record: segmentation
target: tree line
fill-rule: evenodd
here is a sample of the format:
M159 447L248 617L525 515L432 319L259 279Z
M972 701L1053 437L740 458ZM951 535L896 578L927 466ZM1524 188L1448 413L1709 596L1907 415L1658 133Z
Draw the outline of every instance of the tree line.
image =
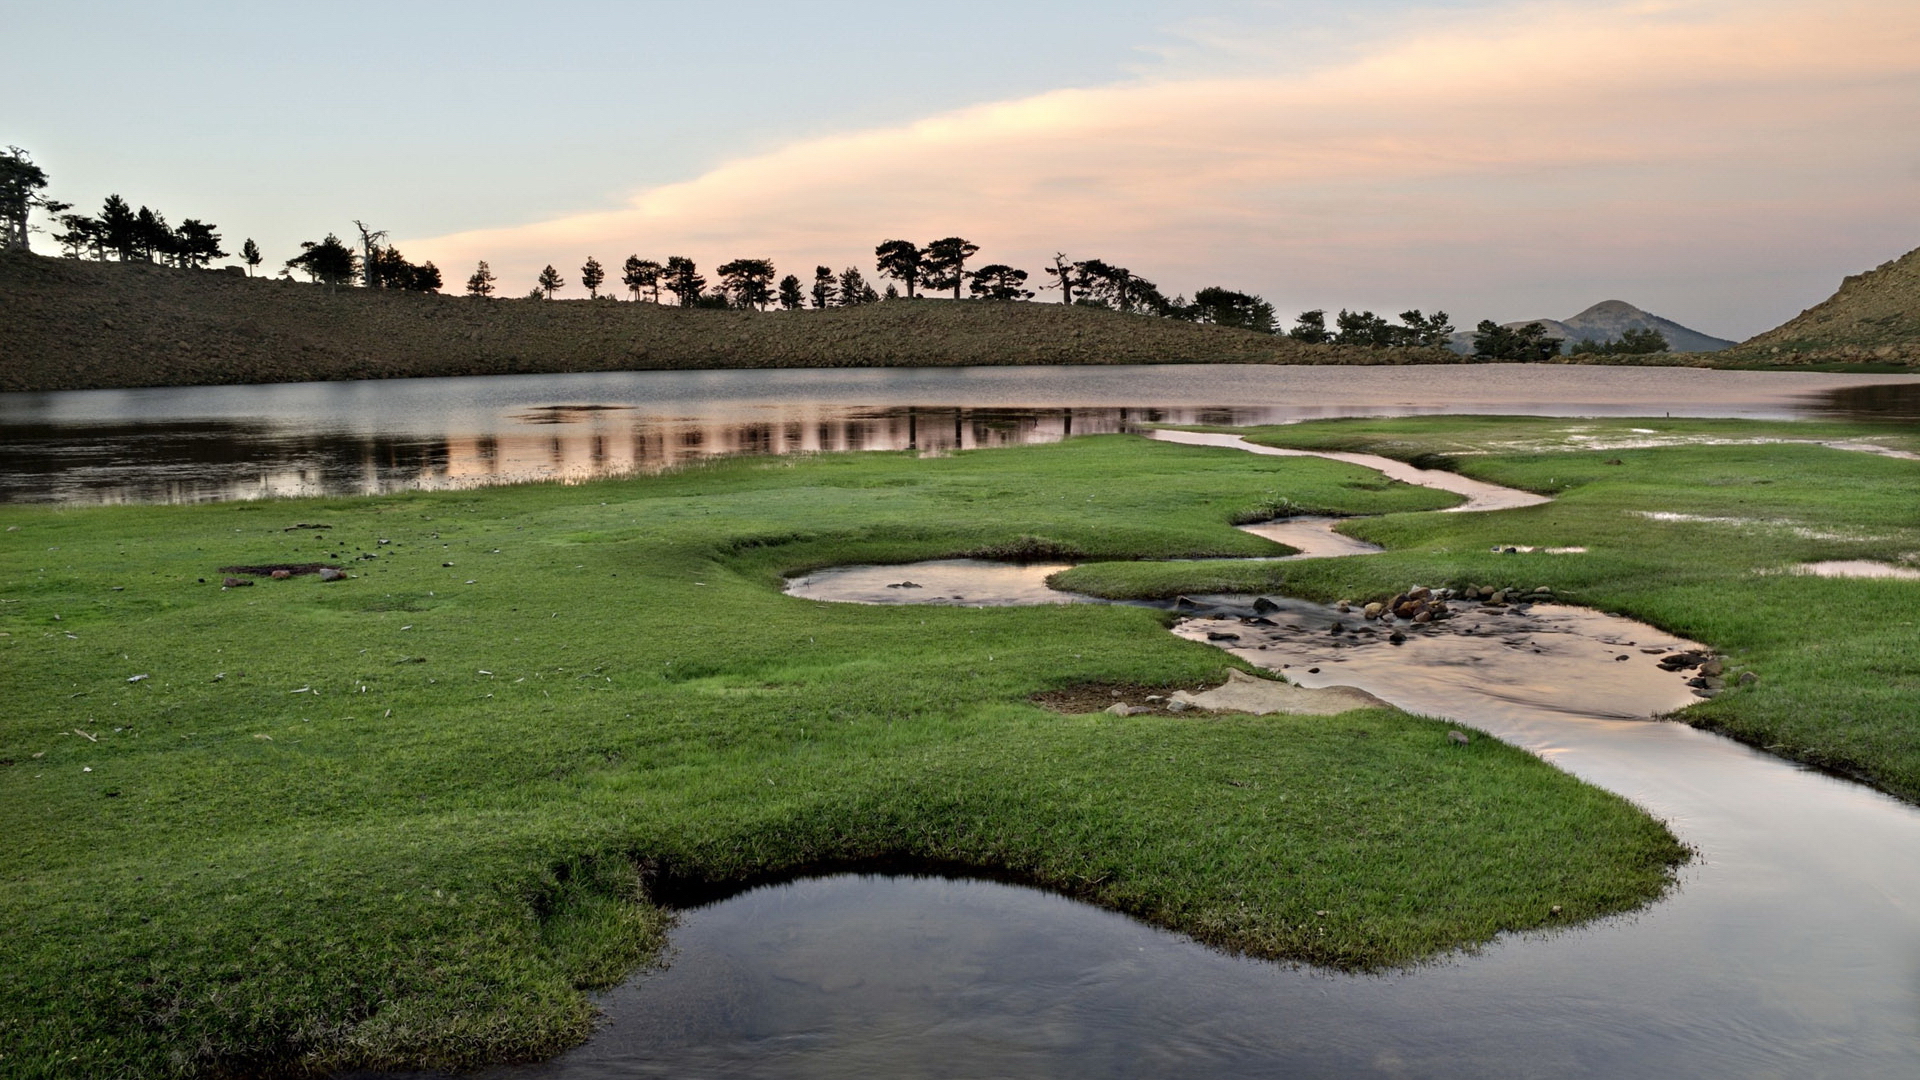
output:
M1013 302L1033 300L1037 291L1058 293L1061 303L1279 334L1306 344L1335 344L1375 348L1412 347L1447 348L1455 331L1446 312L1402 311L1396 324L1370 311L1339 310L1330 327L1325 309L1303 311L1289 330L1280 330L1273 305L1256 295L1216 286L1169 298L1155 283L1125 267L1094 258L1076 260L1057 252L1033 289L1028 271L1000 262L968 268L981 247L955 235L920 245L905 239L886 239L874 248L874 272L886 282L884 292L876 290L858 267L816 266L809 283L790 273L778 279L772 259L738 258L716 266L717 282L709 282L692 258L675 255L659 261L630 254L621 266L619 280L632 300L700 308L801 310L856 306L950 291L951 297ZM29 250L30 213L40 209L61 227L52 237L70 258L140 260L196 269L228 255L215 225L190 217L172 227L161 212L109 194L97 215L70 213L73 205L44 197L48 176L17 146L0 155L0 249ZM414 264L386 241L386 233L356 221L357 246L329 233L319 241L302 241L300 253L286 260L280 275L305 274L312 282L437 293L445 283L432 261ZM1559 356L1563 345L1538 322L1508 328L1483 319L1473 335L1473 355L1478 359L1536 361ZM1619 355L1666 351L1668 343L1657 330L1629 330L1617 341L1575 343L1574 354ZM589 256L578 277L590 299L599 299L608 281L608 268ZM551 263L541 271L527 297L550 300L569 285ZM469 296L493 297L499 281L483 259L465 284ZM265 257L250 237L238 254L251 277Z

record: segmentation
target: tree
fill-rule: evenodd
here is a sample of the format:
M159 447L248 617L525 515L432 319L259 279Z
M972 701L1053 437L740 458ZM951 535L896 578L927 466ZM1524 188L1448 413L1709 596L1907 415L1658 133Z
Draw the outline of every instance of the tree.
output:
M440 271L430 262L420 265L411 264L396 248L375 246L372 250L375 262L366 276L373 283L372 287L407 291L428 292L437 291L443 283Z
M908 240L887 240L876 247L876 269L882 276L892 278L905 284L908 298L915 298L917 286L921 276L923 252Z
M312 281L333 285L349 284L360 271L360 258L353 250L345 246L334 233L330 233L319 243L308 241L301 243L302 253L286 261L287 267L305 272Z
M1004 264L991 264L970 273L969 291L972 295L988 299L1015 301L1032 299L1035 293L1023 287L1029 276L1027 272Z
M262 253L253 239L249 238L244 241L241 251L242 260L246 265L249 278L254 275L254 271L263 261Z
M952 289L955 301L961 298L961 289L966 277L964 268L966 260L979 251L978 246L962 238L949 237L932 242L921 254L921 268L924 282L929 289Z
M177 257L181 265L188 268L205 268L213 259L226 257L228 253L220 248L221 237L212 225L190 218L182 221L176 232Z
M9 146L4 154L0 154L0 250L29 250L29 215L34 208L47 205L40 193L49 184L46 172L32 162L28 151L16 146Z
M1190 309L1195 321L1224 326L1242 328L1270 334L1275 332L1275 313L1272 305L1259 296L1215 286L1197 291Z
M58 220L64 231L55 235L55 240L65 249L70 258L90 257L98 260L105 256L104 227L97 219L81 214L64 214Z
M590 256L581 268L582 283L589 291L590 299L597 299L597 290L605 281L606 275L603 266L594 257Z
M406 286L410 291L423 292L437 292L444 284L442 274L434 263L430 260L412 268L412 274Z
M855 267L846 267L839 276L839 303L843 306L855 306L874 303L880 300L879 294L868 284L859 270Z
M103 233L104 246L118 254L121 261L130 261L139 250L138 218L127 202L118 194L111 194L104 200L99 220Z
M173 245L174 236L163 214L142 205L136 214L133 233L136 252L149 262L153 261L156 255L168 255Z
M1626 330L1618 339L1603 341L1586 340L1575 343L1570 350L1572 355L1642 355L1669 351L1670 345L1662 332L1654 328L1635 328Z
M365 276L363 284L371 288L381 287L378 271L377 248L387 237L386 230L372 230L356 218L353 222L361 234L362 252L362 262Z
M737 259L717 267L716 272L720 275L724 292L736 307L762 309L774 299L773 284L775 269L771 259Z
M1336 317L1337 334L1335 339L1338 344L1380 348L1398 343L1399 338L1395 328L1384 319L1370 311L1352 312L1342 309Z
M1109 265L1098 258L1072 264L1076 275L1072 283L1083 292L1081 299L1095 301L1097 306L1102 306L1125 312L1134 312L1142 306L1143 299L1158 294L1157 288L1151 282L1135 277L1127 268Z
M1399 330L1400 344L1419 347L1444 348L1448 346L1455 330L1446 312L1438 311L1431 316L1423 316L1418 308L1400 314L1403 325Z
M879 297L883 301L893 301L901 299L901 295L897 287L891 282L889 282L884 293Z
M547 300L553 299L554 293L564 287L564 280L551 264L548 264L537 278L537 288Z
M816 266L813 282L810 292L811 303L815 309L823 309L833 306L839 292L834 273L829 266Z
M1288 332L1288 338L1308 344L1326 344L1332 341L1332 334L1327 330L1324 309L1314 309L1300 313L1296 321L1296 325Z
M482 298L490 297L495 289L496 278L485 260L480 260L476 270L469 278L467 284L467 292L471 295Z
M677 301L681 307L695 307L700 300L707 283L705 278L698 274L695 261L683 256L670 256L660 276L660 283Z
M1560 355L1561 342L1549 336L1544 325L1536 321L1516 328L1501 326L1489 320L1482 320L1477 326L1473 341L1475 358L1485 360L1499 360L1525 362L1538 362Z
M659 281L662 268L656 261L640 259L637 254L628 256L624 263L622 281L627 287L633 300L637 302L643 289L650 290L652 302L658 303L659 294Z
M796 275L790 274L782 278L778 287L778 300L783 310L793 311L804 308L806 300L800 280Z
M1064 254L1057 252L1052 265L1044 268L1044 272L1053 279L1051 287L1059 290L1062 295L1062 304L1070 305L1074 303L1073 292L1078 282L1078 264L1069 262Z

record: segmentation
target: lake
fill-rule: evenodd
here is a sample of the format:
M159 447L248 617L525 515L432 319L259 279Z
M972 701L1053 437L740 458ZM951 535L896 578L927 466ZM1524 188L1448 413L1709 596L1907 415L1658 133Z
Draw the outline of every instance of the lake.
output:
M1465 413L1571 416L1846 417L1889 422L1920 423L1920 378L1900 375L1848 375L1589 366L1492 364L1403 367L1312 367L1245 365L927 368L604 373L0 394L0 502L193 502L285 496L374 494L541 480L576 481L670 468L717 455L903 450L939 453L1120 431L1141 423L1253 424L1345 416Z

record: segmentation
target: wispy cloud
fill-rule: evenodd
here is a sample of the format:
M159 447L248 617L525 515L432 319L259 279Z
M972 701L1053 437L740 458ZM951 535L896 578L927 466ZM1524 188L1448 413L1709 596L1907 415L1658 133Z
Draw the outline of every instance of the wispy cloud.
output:
M992 258L1035 267L1056 249L1123 262L1177 290L1217 281L1304 303L1449 305L1464 315L1570 315L1525 306L1604 299L1585 290L1637 283L1660 296L1628 297L1720 332L1754 332L1783 316L1780 278L1761 267L1865 242L1883 244L1885 257L1920 242L1920 152L1911 121L1920 105L1920 6L1884 1L1846 4L1697 2L1510 6L1445 20L1428 17L1333 64L1303 69L1256 26L1230 46L1229 75L1196 74L1207 36L1190 38L1177 64L1121 85L1068 89L936 115L907 125L813 139L723 165L688 181L644 190L617 208L537 223L406 242L407 249L452 269L485 257L516 286L547 263L575 267L587 256L769 257L801 275L815 263L867 265L878 239L968 235Z

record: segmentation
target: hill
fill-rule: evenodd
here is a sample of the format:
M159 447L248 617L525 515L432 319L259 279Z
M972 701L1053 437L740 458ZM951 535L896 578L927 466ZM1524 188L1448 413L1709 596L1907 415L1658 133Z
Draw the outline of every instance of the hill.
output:
M1546 328L1549 337L1572 342L1617 340L1628 330L1657 330L1664 336L1672 352L1714 352L1732 347L1736 342L1702 333L1619 300L1607 300L1594 305L1565 320L1546 319L1524 320L1503 324L1510 328L1518 328L1537 321ZM1449 347L1462 354L1472 354L1474 331L1468 330L1453 334Z
M1056 304L946 301L890 302L826 311L774 312L692 309L616 301L496 299L329 287L213 271L184 271L143 263L105 263L0 252L0 391L39 390L617 370L944 365L1116 364L1202 362L1358 364L1458 362L1445 350L1316 347L1250 331Z
M1869 271L1844 278L1836 294L1786 323L1740 344L1732 355L1748 361L1778 363L1859 362L1920 363L1920 248Z

